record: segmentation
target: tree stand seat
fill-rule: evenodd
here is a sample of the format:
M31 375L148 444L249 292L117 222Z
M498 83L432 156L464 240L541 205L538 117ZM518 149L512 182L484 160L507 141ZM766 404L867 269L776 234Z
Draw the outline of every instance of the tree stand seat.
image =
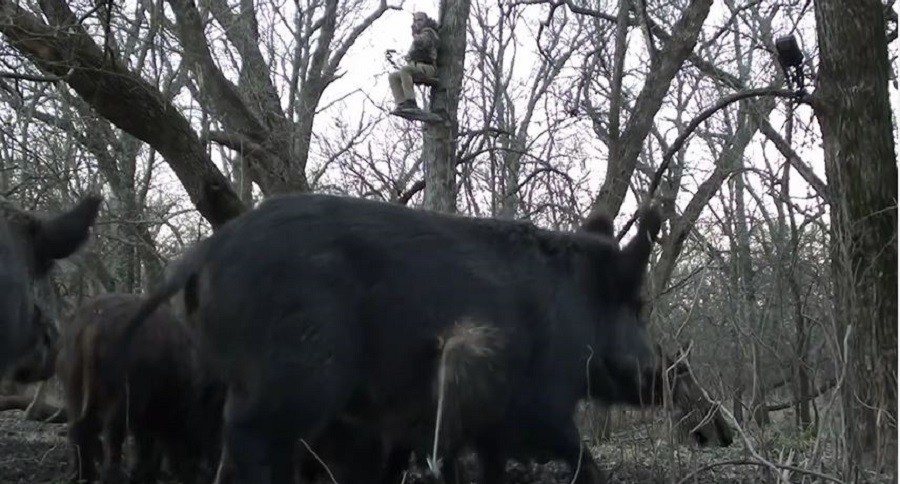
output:
M413 75L413 85L420 85L427 86L433 88L440 86L440 79L436 77L427 77L419 75Z

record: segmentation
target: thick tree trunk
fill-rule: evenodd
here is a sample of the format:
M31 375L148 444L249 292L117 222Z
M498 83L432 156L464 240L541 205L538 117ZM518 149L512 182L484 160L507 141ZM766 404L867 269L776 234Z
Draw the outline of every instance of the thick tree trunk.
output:
M844 434L849 447L845 462L847 469L857 476L862 468L896 471L897 368L897 172L888 87L889 64L882 3L876 0L818 0L815 5L820 63L816 92L817 114L823 137L826 172L831 195L832 249L837 323L847 335L844 358L848 371L843 386Z
M461 93L466 46L467 24L471 0L442 0L440 6L440 45L438 51L437 75L442 80L440 87L432 89L431 98L431 111L442 116L446 121L442 123L427 123L424 128L423 154L425 175L424 204L425 208L445 212L455 212L457 192L456 175L456 139L458 132L457 112Z

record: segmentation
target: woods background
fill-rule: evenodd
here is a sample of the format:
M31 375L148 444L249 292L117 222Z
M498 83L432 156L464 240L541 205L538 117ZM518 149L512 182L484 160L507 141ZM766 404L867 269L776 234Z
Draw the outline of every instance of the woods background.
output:
M543 228L570 229L593 209L617 215L617 229L624 230L639 204L652 198L663 205L667 221L647 286L652 334L667 350L690 346L693 369L743 430L736 449L718 451L712 462L752 468L753 479L865 481L896 477L897 355L897 128L897 15L893 0L467 0L432 2L357 0L137 0L95 3L82 0L0 1L0 195L28 209L53 212L68 207L83 194L101 192L107 197L93 243L77 257L60 265L56 279L62 314L100 291L140 292L156 286L168 262L220 225L270 195L300 190L339 193L474 215L529 219ZM418 88L420 106L426 98L450 112L449 124L423 125L392 117L384 50L406 50L413 10L424 10L441 21L443 91ZM589 411L585 427L596 443L616 442L617 453L600 455L607 460L648 459L658 475L678 476L703 472L693 454L671 445L668 426L641 427L641 411L618 409ZM794 33L805 56L806 92L799 96L788 86L774 51L775 37Z

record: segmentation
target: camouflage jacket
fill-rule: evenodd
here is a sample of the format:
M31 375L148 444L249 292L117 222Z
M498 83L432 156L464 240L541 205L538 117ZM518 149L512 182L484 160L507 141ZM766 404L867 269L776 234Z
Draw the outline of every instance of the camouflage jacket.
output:
M437 57L437 49L439 40L438 33L432 28L426 27L420 32L413 35L413 41L405 60L412 62L421 62L435 65Z

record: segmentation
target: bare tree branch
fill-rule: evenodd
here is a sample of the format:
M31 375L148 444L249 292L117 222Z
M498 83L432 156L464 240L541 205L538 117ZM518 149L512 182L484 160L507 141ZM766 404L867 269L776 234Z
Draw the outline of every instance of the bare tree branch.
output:
M656 70L649 72L621 137L621 143L616 151L610 153L606 177L595 199L593 211L601 213L616 214L624 200L630 179L634 171L643 142L649 133L655 116L659 109L673 78L693 49L711 6L713 0L691 0L673 29L675 33L659 53L659 62Z
M664 155L660 164L654 175L647 193L648 199L652 197L658 187L663 175L668 168L674 156L683 146L689 136L705 121L717 112L738 101L754 97L771 97L794 98L795 92L776 88L758 88L732 94L721 99L716 103L703 111L694 118L670 146ZM626 223L617 235L620 240L627 233L637 216L633 215Z
M228 181L210 160L189 123L170 105L162 101L156 89L120 64L104 59L102 50L87 36L49 27L34 15L8 0L0 0L0 30L11 46L30 57L38 68L47 74L60 76L72 71L65 81L96 110L119 128L148 143L163 155L183 184L192 201L204 217L216 228L243 211L244 207L231 188Z
M55 75L45 76L23 73L5 72L0 72L0 78L19 80L24 80L36 82L49 82L53 83L66 80L73 71L74 70L70 68L65 74L58 76Z
M814 173L807 163L803 161L782 136L778 133L767 119L761 119L760 128L761 132L768 138L801 176L822 198L828 201L830 197L826 183Z

